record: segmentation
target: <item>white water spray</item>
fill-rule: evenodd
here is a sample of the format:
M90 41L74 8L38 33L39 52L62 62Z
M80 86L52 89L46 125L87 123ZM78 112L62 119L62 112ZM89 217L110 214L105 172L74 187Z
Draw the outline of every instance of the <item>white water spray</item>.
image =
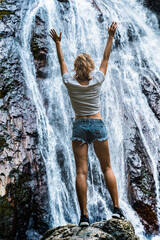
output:
M40 144L40 150L46 165L50 202L53 220L52 226L62 225L68 223L78 223L79 219L79 209L75 189L75 167L73 155L71 148L71 136L72 120L74 116L66 91L62 83L54 42L49 38L49 58L50 60L48 69L51 77L44 80L43 87L47 96L49 103L47 111L43 105L42 94L39 90L36 80L35 68L32 54L30 50L31 33L36 14L42 9L46 11L45 20L49 34L49 30L54 27L58 33L62 30L62 48L69 71L73 68L73 62L78 53L84 52L88 52L94 60L98 69L102 57L107 38L107 27L113 20L118 22L118 30L121 35L121 50L112 49L106 80L103 86L102 97L102 116L108 127L110 139L110 150L112 165L118 184L120 203L127 217L133 224L137 234L141 240L145 240L144 231L143 227L138 217L128 202L126 184L123 142L123 132L125 127L123 123L122 103L134 119L140 132L143 143L151 160L150 164L153 168L156 190L158 215L160 220L160 205L158 171L157 169L158 161L159 137L156 132L160 132L160 127L158 121L148 105L147 101L140 88L139 76L138 72L143 70L140 64L144 58L159 80L160 78L160 67L156 52L160 52L160 47L158 43L160 37L156 32L158 25L156 17L152 14L148 19L148 12L135 1L97 1L96 2L100 10L103 14L104 20L103 24L98 22L98 18L99 10L94 7L89 0L84 0L68 1L69 8L55 0L40 0L35 3L31 1L28 10L23 18L22 45L20 52L23 69L25 76L25 80L30 92L30 96L36 106L37 112L37 127L39 132ZM108 203L109 196L105 187L99 164L95 156L91 147L89 151L89 162L90 176L88 179L88 211L92 222L96 220L98 215L101 215L99 220L111 217L110 207ZM127 26L131 26L138 41L138 46L136 42L128 43ZM150 133L146 135L142 130L142 119Z

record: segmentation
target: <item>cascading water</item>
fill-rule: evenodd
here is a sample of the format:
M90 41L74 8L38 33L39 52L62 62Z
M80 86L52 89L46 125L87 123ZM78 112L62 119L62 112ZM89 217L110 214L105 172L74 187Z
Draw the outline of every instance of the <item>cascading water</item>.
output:
M37 127L39 132L40 146L41 153L45 161L49 188L52 222L52 226L62 225L68 223L78 223L79 219L79 209L75 189L75 168L74 159L71 147L71 141L72 121L74 117L66 90L62 82L55 46L53 41L48 37L48 47L49 51L48 58L48 68L49 77L41 83L41 92L38 87L32 53L30 49L31 39L31 34L36 14L40 13L47 26L48 32L53 26L58 33L62 30L62 40L61 44L65 59L69 70L73 69L73 62L76 56L80 53L85 52L89 53L94 60L98 70L107 39L107 27L113 21L117 21L118 25L119 47L117 48L113 47L109 63L106 79L103 85L101 99L101 113L105 123L108 127L111 159L113 169L117 179L120 202L121 207L124 209L126 217L133 223L137 235L142 239L147 239L144 229L137 215L129 204L127 194L127 188L123 145L125 128L124 119L123 115L125 111L132 116L138 127L144 145L151 160L150 164L153 170L156 190L158 217L160 223L160 205L158 171L158 159L159 137L157 132L160 132L160 127L158 121L149 106L145 97L142 93L139 81L139 71L145 76L148 70L141 68L141 62L145 60L159 80L160 78L160 68L157 54L160 50L158 42L160 35L156 32L158 25L156 17L140 5L135 1L118 0L106 1L96 0L97 8L88 0L84 0L68 1L67 5L54 0L42 0L34 1L30 0L29 4L25 3L28 9L23 17L22 36L22 46L20 50L21 60L25 76L26 83L30 91L30 95L37 109ZM91 222L111 218L111 212L110 208L111 200L105 187L103 178L98 161L94 155L92 145L89 150L88 200L88 210ZM136 41L129 41L127 29L132 30L132 36ZM43 103L44 95L48 100L49 104L46 110ZM98 19L99 10L103 15L103 21L100 23ZM143 122L149 132L145 133L142 129ZM157 83L153 80L152 84L158 89Z

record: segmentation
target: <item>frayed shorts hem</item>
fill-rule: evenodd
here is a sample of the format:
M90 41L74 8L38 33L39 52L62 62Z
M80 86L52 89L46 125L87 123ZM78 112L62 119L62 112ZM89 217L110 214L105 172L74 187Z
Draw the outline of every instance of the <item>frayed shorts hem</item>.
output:
M104 141L108 139L109 139L109 137L99 138L97 138L90 142L84 140L78 137L72 137L71 140L73 141L78 140L83 142L79 145L83 145L84 143L91 144L96 141Z

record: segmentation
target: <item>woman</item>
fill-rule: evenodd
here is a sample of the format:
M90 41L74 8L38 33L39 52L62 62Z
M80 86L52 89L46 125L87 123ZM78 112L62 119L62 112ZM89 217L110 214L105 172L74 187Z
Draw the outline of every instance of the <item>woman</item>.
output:
M73 123L72 142L72 146L75 159L76 169L76 190L81 212L81 218L78 226L89 226L89 219L87 211L87 186L86 182L87 176L87 172L88 144L93 143L95 152L100 162L101 168L105 179L106 185L112 199L114 208L112 217L124 219L124 216L120 208L119 204L117 186L116 180L111 167L109 151L107 131L99 111L99 101L101 86L104 81L114 36L117 26L117 22L112 22L111 26L107 28L109 36L107 42L102 60L98 71L93 71L95 67L94 63L90 56L86 53L83 53L77 56L74 62L75 75L73 76L68 72L61 48L60 44L62 32L59 37L55 30L51 28L50 35L55 43L63 81L67 89L76 117Z

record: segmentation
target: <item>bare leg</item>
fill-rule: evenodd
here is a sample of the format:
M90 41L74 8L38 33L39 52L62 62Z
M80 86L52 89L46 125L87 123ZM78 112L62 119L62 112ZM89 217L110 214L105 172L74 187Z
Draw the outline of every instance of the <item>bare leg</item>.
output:
M88 218L87 207L87 184L86 182L88 170L88 165L87 161L88 155L88 144L84 143L86 144L80 145L82 141L76 140L72 142L72 146L75 159L76 169L76 190L79 203L81 211L81 215L86 215Z
M111 167L110 159L109 150L108 140L104 140L106 141L96 141L93 143L95 152L100 162L102 171L104 175L105 180L107 188L111 196L113 203L114 207L116 207L120 208L119 206L118 193L116 179Z

